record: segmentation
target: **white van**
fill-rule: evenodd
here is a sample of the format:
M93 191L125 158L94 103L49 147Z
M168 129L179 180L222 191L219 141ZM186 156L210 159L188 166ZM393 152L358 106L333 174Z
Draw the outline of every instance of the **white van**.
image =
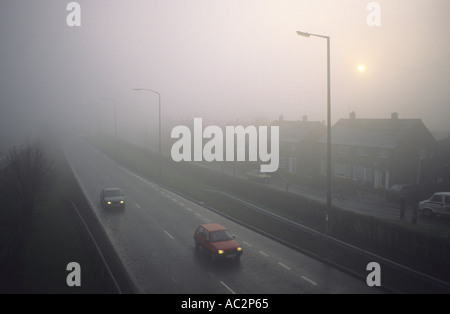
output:
M450 216L450 192L438 192L433 195L430 199L423 201L419 203L419 210L426 216Z

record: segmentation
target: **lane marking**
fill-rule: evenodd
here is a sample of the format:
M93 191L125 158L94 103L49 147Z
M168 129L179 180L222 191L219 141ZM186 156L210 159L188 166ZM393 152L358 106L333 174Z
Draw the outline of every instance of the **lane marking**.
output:
M135 205L138 209L142 209L141 205L140 207L136 202Z
M199 213L195 213L196 216L200 218L201 218L201 215Z
M266 253L262 251L259 251L260 254L266 257L270 256Z
M169 233L165 230L163 230L166 235L173 240L174 240L174 237Z
M278 262L278 264L287 270L289 271L292 269L290 267L280 262Z
M237 294L235 292L222 281L219 282L229 291L233 294Z
M185 207L188 209L186 210L193 211L192 208L188 207Z
M306 281L315 286L317 286L317 283L307 277L302 275L301 278Z
M245 241L244 241L241 243L248 245L246 246L252 247L252 244L249 243Z

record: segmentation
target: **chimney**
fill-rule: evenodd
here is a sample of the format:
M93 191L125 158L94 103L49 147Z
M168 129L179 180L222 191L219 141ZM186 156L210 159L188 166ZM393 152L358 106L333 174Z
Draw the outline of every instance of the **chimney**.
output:
M398 120L399 114L397 112L393 112L392 114L391 112L391 119L394 120Z
M309 116L306 115L302 116L302 120L303 122L307 122L308 121L308 117Z
M350 112L350 119L354 120L356 118L356 114L355 111L351 111L353 112Z

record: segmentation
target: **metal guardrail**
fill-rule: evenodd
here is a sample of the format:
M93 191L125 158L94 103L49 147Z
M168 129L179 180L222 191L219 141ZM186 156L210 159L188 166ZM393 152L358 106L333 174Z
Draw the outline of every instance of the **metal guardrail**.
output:
M68 200L71 205L73 215L78 223L77 224L78 229L80 230L86 241L89 245L90 252L92 252L94 257L95 262L95 266L99 271L102 277L105 278L109 288L108 292L113 293L122 294L122 291L115 278L100 248L85 221L73 201Z
M249 208L259 212L281 222L285 223L294 227L295 228L312 235L320 238L326 241L352 251L356 253L372 259L374 261L379 261L392 268L402 272L408 275L411 275L419 279L435 285L448 292L450 292L450 283L420 272L395 262L345 242L293 221L252 204L228 194L221 191L207 190L205 192L221 195L236 202L238 202Z

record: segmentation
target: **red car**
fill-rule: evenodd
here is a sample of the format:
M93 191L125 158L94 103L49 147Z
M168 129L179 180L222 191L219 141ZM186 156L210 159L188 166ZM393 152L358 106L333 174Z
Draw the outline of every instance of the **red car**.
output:
M205 224L199 226L194 233L194 240L196 249L201 248L210 255L212 261L214 262L219 259L231 259L238 260L243 253L242 248L234 238L235 238L226 228L219 224L215 223Z

